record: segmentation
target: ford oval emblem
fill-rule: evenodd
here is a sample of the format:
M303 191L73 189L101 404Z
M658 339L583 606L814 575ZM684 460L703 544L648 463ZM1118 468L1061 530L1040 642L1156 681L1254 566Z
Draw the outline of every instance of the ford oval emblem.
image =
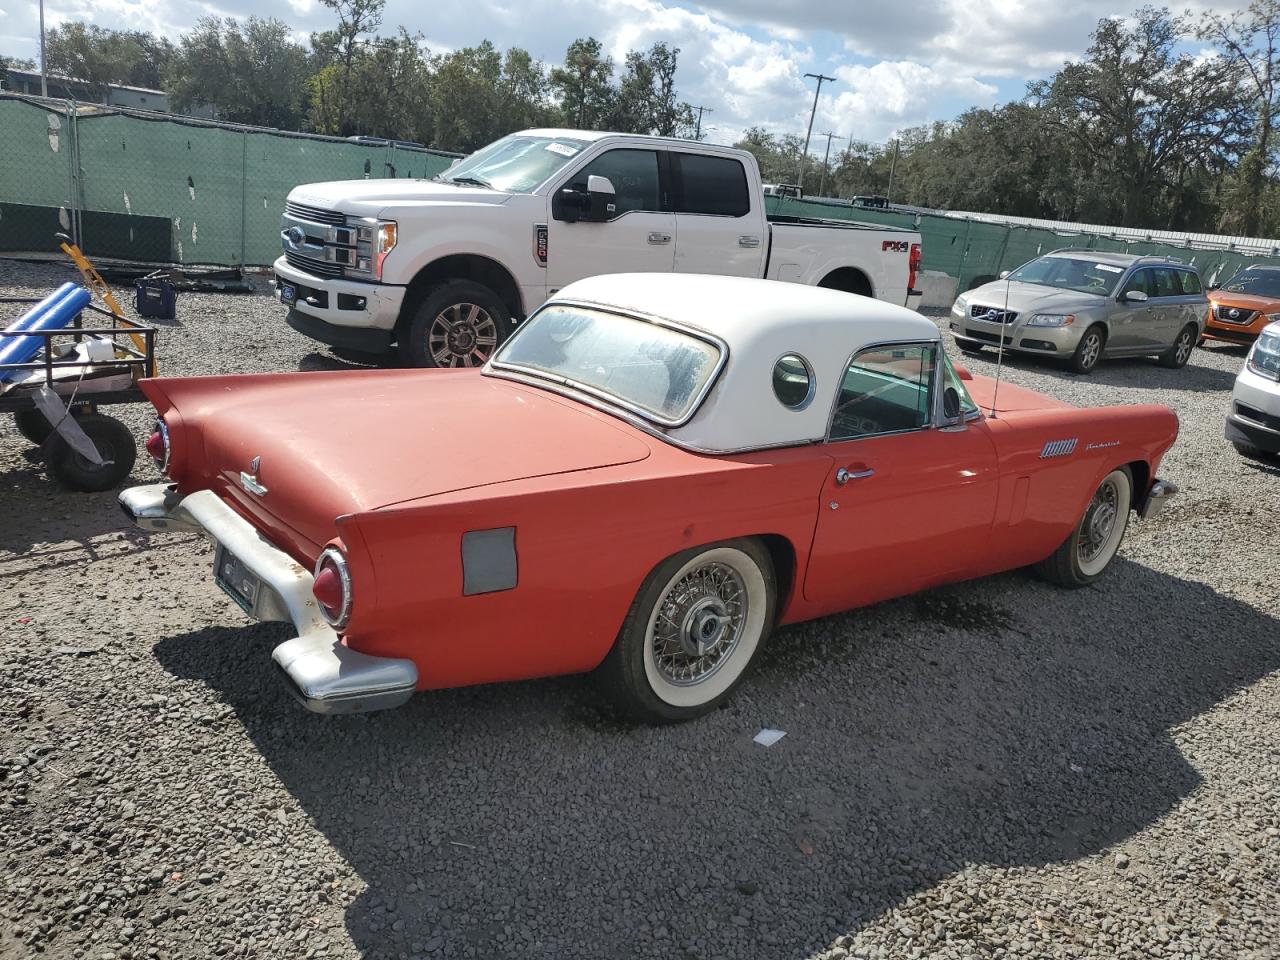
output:
M306 239L305 231L301 227L293 226L286 231L285 236L290 246L295 248L304 244Z

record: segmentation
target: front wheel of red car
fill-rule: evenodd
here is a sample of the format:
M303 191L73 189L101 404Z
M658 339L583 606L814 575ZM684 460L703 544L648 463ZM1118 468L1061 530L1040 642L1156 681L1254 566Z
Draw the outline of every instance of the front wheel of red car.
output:
M672 557L660 564L643 583L614 645L601 667L601 677L614 704L640 720L662 723L687 720L705 714L727 699L744 676L773 625L777 587L769 552L756 540L740 539L694 548Z
M1076 527L1059 548L1049 557L1035 565L1034 569L1039 576L1048 581L1067 588L1083 587L1097 579L1103 574L1116 554L1126 529L1133 498L1133 479L1128 467L1122 467L1111 472L1103 479Z

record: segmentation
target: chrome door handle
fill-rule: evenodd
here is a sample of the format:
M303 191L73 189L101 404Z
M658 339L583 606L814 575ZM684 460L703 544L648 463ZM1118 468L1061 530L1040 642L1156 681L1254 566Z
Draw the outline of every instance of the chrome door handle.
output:
M851 472L846 468L842 467L837 470L835 477L837 485L844 486L850 479L861 479L871 477L874 473L874 469L868 468L864 470Z
M759 247L761 241L759 237L751 236L740 236L738 239L738 244L740 247L751 248Z
M666 233L654 232L650 232L648 235L648 243L656 245L660 245L668 243L671 241L671 235Z

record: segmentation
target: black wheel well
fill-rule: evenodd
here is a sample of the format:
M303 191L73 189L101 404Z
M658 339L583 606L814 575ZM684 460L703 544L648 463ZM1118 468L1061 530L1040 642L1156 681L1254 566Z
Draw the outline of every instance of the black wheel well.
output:
M824 277L819 283L819 287L838 290L868 297L874 297L873 285L867 275L859 269L851 267L843 267L835 270Z
M1140 511L1145 503L1151 478L1151 470L1149 464L1140 460L1130 462L1126 464L1130 471L1134 485L1131 509L1135 511Z
M773 564L777 595L776 613L780 614L784 606L791 597L796 571L796 554L794 546L787 537L776 534L762 534L757 536L768 551Z
M470 280L488 287L501 299L509 311L514 322L523 319L525 315L519 287L511 273L500 263L487 257L471 254L461 254L443 257L423 267L409 284L400 318L401 322L412 315L413 308L431 288L448 281L458 279Z

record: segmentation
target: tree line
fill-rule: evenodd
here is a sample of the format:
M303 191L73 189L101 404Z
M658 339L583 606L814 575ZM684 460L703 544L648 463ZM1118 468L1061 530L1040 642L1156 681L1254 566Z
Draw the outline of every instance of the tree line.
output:
M1255 0L1248 9L1232 14L1210 13L1199 20L1146 6L1127 19L1107 18L1098 22L1085 55L1048 78L1030 83L1023 99L989 109L971 108L953 121L905 129L889 145L837 140L826 172L820 151L801 160L804 138L751 127L738 144L756 155L766 181L794 182L802 176L806 192L815 192L825 175L828 196L887 195L892 202L933 208L1146 228L1280 237L1280 189L1273 134L1280 69L1280 0Z
M675 86L679 49L662 42L630 53L617 65L595 38L578 38L568 47L563 64L549 67L518 47L502 51L489 42L443 54L432 54L419 35L400 28L391 35L380 34L385 0L322 0L337 20L332 29L313 33L305 46L294 41L291 26L275 18L204 18L176 41L142 32L117 30L71 21L46 34L48 72L81 80L99 97L109 83L165 89L175 112L211 107L217 120L342 136L360 135L413 141L444 150L468 152L521 127L563 125L669 136L692 135L692 108L678 98ZM30 62L9 61L15 66L33 68Z
M1193 17L1147 6L1128 17L1099 20L1083 58L1028 86L1023 98L997 107L969 109L954 120L903 130L891 144L836 140L825 170L820 150L803 156L803 137L751 127L736 144L756 155L766 182L804 182L806 192L831 196L888 195L893 202L927 207L1138 227L1280 236L1280 181L1273 134L1280 77L1280 0L1254 0L1246 10ZM518 128L554 125L678 136L694 134L692 111L674 88L679 49L660 42L615 64L593 37L574 40L560 64L548 66L518 47L502 51L489 42L438 55L405 30L381 34L384 0L323 0L337 22L299 45L286 24L276 19L205 18L177 40L71 22L50 31L46 45L49 70L101 86L110 83L165 88L177 111L208 104L222 120L343 136L364 135L410 140L445 150L470 151Z

